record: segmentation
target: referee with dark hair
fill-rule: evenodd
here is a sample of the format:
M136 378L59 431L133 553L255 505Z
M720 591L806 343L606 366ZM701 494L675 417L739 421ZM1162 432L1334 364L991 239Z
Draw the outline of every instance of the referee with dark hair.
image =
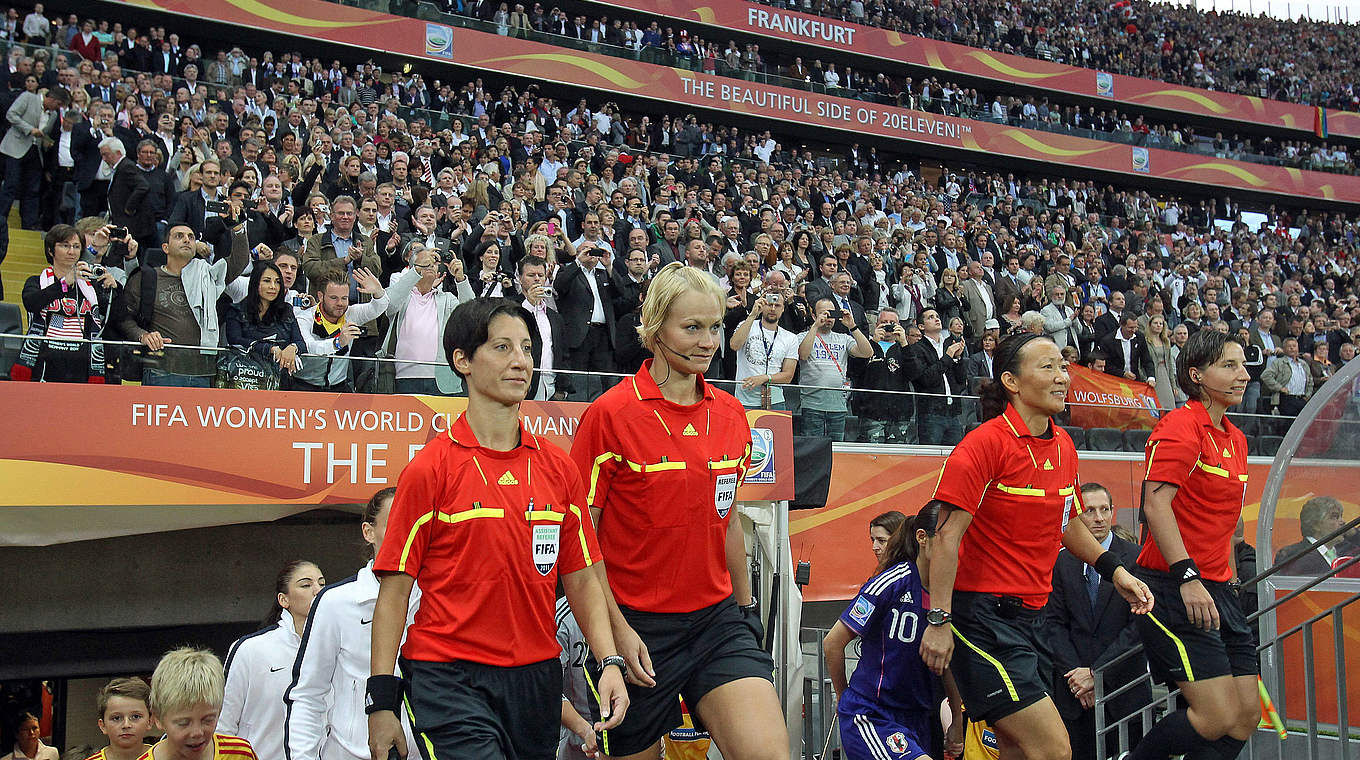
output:
M983 424L967 434L946 460L933 498L941 502L940 520L931 550L931 602L921 646L922 659L938 675L951 668L969 718L987 721L995 730L1002 759L1068 760L1071 753L1066 728L1050 696L1051 662L1041 615L1051 589L1052 569L1062 545L1109 581L1137 614L1152 609L1153 599L1147 587L1124 568L1115 553L1104 550L1081 519L1071 519L1081 512L1076 449L1071 439L1051 418L1064 409L1070 378L1058 347L1047 336L1025 333L1006 338L996 350L992 378L981 387Z
M596 684L603 716L593 729L611 728L623 719L628 703L621 657L616 654L605 592L591 566L601 559L578 470L564 452L525 429L518 411L530 385L537 335L534 318L520 306L504 298L478 298L457 306L444 329L444 347L448 362L468 388L467 410L445 432L427 443L402 472L388 519L387 535L373 567L381 582L372 619L372 674L366 686L371 759L387 760L391 748L408 755L397 714L406 710L423 759L485 758L552 760L558 747L562 678L556 629L556 587L558 578L602 672ZM422 595L419 610L402 638L408 596L418 580ZM392 675L400 648L400 677Z
M1137 620L1153 675L1177 686L1190 707L1172 712L1155 724L1131 753L1134 760L1154 760L1182 754L1189 760L1231 760L1237 756L1259 721L1256 642L1239 603L1233 540L1247 484L1247 438L1225 415L1227 409L1241 402L1250 379L1243 347L1236 339L1212 330L1201 330L1192 335L1178 358L1177 382L1191 400L1162 417L1147 442L1143 510L1148 529L1135 571L1162 600L1156 613Z

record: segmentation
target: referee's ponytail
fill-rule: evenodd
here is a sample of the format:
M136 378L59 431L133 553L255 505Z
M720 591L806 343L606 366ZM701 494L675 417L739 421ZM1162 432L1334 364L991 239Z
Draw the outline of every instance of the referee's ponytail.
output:
M980 420L985 421L1003 413L1010 401L1010 394L1001 381L1002 374L1009 372L1018 375L1023 347L1037 339L1052 340L1045 335L1027 332L1007 336L995 350L993 361L993 376L982 380L979 385L980 407Z

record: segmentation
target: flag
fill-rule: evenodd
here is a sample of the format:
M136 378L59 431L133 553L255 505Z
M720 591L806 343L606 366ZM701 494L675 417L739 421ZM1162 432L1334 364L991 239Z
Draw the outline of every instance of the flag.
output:
M1315 107L1314 130L1316 137L1323 139L1328 138L1328 129L1326 108L1322 106Z
M1101 427L1121 429L1151 429L1159 415L1155 389L1147 383L1114 376L1075 364L1068 367L1071 378L1067 400L1071 410L1070 425L1086 428Z
M1282 741L1287 738L1287 731L1259 675L1258 676L1258 694L1261 711L1261 719L1257 728L1267 730L1275 730Z

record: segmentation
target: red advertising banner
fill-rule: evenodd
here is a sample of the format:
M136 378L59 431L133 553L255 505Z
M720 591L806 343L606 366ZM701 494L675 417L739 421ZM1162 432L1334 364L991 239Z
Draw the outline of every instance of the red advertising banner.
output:
M1158 404L1155 389L1147 383L1097 372L1080 365L1072 364L1068 367L1071 380L1068 397L1071 425L1085 428L1150 429L1156 424Z
M8 508L79 505L140 506L173 505L353 504L365 502L376 489L394 484L407 462L432 438L444 432L467 405L461 398L18 383L6 383L0 398L0 414L10 432L0 440L0 515ZM748 411L754 448L745 483L737 490L739 500L786 500L794 496L792 430L788 412ZM584 404L563 402L524 402L520 411L527 429L568 451Z
M135 4L200 18L206 18L298 36L323 37L342 44L412 56L568 85L631 95L689 107L739 113L846 132L1099 171L1282 195L1360 203L1360 177L1266 166L1164 150L1144 148L973 121L690 72L673 68L565 49L545 44L352 8L320 0L293 0L286 11L243 0L135 0Z
M1107 99L1122 106L1137 107L1266 125L1313 133L1317 108L1245 95L1218 92L985 50L737 0L699 5L679 0L610 0L606 5L779 39L925 67L952 74L961 74L1076 95ZM1360 113L1327 109L1327 126L1330 134L1360 137Z

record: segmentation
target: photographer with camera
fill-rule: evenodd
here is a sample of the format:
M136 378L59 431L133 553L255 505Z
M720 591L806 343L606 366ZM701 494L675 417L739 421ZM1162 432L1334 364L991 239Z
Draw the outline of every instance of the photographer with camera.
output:
M898 312L890 308L879 309L871 341L872 355L861 362L852 362L861 392L857 392L853 399L855 411L859 418L863 441L869 443L889 443L912 444L917 443L914 397L895 393L876 393L871 391L911 391L910 379L907 374L907 332Z
M44 237L44 250L49 266L26 280L22 293L22 299L29 321L28 336L35 340L25 340L10 374L12 379L45 382L76 382L103 383L106 379L103 347L98 344L58 342L59 338L94 339L102 335L106 322L109 305L119 285L112 273L104 267L81 260L86 238L77 228L63 224L54 226Z
M307 345L307 353L318 356L306 361L303 368L295 373L287 387L292 390L339 392L354 392L355 383L350 379L350 356L355 340L371 335L366 325L385 313L389 303L387 293L377 278L366 268L360 267L347 274L344 270L333 267L324 269L319 277L309 279L313 289L314 306L304 309L295 309L296 321ZM352 288L369 299L361 303L351 303L350 295Z
M788 409L783 390L779 385L792 382L798 365L799 342L796 334L780 326L786 303L783 291L778 289L766 289L755 301L750 311L731 335L729 347L736 355L735 375L736 385L735 395L745 408Z
M566 330L566 368L579 371L614 372L616 316L613 299L613 287L607 268L601 261L601 256L608 253L603 244L578 241L576 259L559 267L554 283L555 300L563 317ZM574 376L572 380L573 400L583 401L592 400L615 383L613 378Z
M458 305L475 297L471 279L464 274L462 262L454 256L446 265L435 250L416 240L407 245L409 267L393 277L389 289L389 300L386 310L390 323L378 356L408 360L395 366L395 392L403 394L461 395L463 383L448 366L442 341L443 329L453 311ZM434 365L414 362L439 362ZM452 288L442 287L451 282Z
M470 277L474 294L479 297L514 297L514 280L501 269L502 257L502 249L500 244L494 240L488 240L480 244L474 251L473 255L477 264L477 268Z
M838 307L831 298L822 298L815 302L816 319L812 327L800 337L798 353L802 366L801 383L812 388L803 388L801 396L802 435L814 437L828 437L835 441L843 441L846 418L848 414L847 399L850 384L848 374L850 357L867 358L873 354L872 345L856 323L852 312ZM833 329L838 323L846 332L838 332Z

